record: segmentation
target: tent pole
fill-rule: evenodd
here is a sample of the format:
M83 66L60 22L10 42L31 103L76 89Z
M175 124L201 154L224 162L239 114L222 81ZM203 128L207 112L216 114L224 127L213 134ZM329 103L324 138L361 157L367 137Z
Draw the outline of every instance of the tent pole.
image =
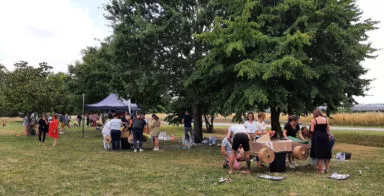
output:
M131 98L130 100L129 95L127 95L128 101L128 110L130 117L131 115Z

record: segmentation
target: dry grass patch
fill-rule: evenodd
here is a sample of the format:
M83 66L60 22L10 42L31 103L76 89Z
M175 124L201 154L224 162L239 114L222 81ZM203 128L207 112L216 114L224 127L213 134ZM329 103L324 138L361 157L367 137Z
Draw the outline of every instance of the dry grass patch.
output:
M18 122L22 123L23 122L23 118L19 117L0 117L0 123L4 122L9 123L14 123Z
M340 113L332 114L330 121L331 125L336 126L374 126L379 127L384 126L384 112L368 112L364 113ZM215 123L231 123L234 116L233 114L228 116L224 116L218 115L215 119ZM307 116L301 116L300 122L307 124L311 124L310 123L313 118L311 114ZM279 119L283 122L288 120L288 115L281 115ZM167 118L167 114L158 114L161 120ZM270 115L268 112L266 115L266 120L270 120ZM151 114L147 114L145 118L151 118ZM255 112L256 117L258 112Z

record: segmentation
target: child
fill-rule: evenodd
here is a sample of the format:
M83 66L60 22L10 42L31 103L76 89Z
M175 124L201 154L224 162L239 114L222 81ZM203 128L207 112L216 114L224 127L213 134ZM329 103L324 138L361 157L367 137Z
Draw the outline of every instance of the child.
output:
M221 152L225 157L225 162L224 160L223 168L228 168L229 166L229 160L231 159L229 159L232 152L232 145L231 141L226 138L228 137L225 137L222 142L221 147Z

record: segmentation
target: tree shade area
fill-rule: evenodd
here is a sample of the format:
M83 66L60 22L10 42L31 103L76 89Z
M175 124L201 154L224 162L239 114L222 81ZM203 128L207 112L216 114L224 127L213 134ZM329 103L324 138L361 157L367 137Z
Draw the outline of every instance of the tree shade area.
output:
M360 65L366 58L374 58L373 53L377 50L372 48L366 32L376 29L376 22L370 19L363 20L361 11L353 0L233 0L161 1L111 0L104 5L105 17L110 23L113 33L100 42L100 47L88 47L82 51L82 60L68 66L69 73L52 73L51 68L48 64L42 63L36 68L23 61L16 63L14 71L7 71L4 66L0 66L0 108L10 113L52 111L81 113L83 93L87 103L94 103L115 92L122 97L128 96L146 112L166 112L170 114L167 121L179 123L183 112L187 110L193 112L196 141L202 140L202 118L206 121L207 129L213 129L213 119L216 114L228 115L236 112L236 120L240 120L246 111L264 111L270 108L273 130L280 130L280 114L306 114L321 105L327 105L327 112L331 113L340 107L355 104L354 96L362 96L369 87L370 80L360 77L368 71Z

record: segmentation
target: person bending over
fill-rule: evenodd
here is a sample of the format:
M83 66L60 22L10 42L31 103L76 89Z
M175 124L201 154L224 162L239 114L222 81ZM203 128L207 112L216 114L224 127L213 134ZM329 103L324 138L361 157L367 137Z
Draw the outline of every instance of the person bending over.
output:
M294 115L288 118L288 122L285 124L283 132L283 135L285 139L289 139L288 136L290 136L296 138L296 134L300 129L299 123L298 125L299 117ZM292 152L288 152L287 154L289 162L289 167L291 168L295 168L296 164L294 160L293 154Z
M231 136L232 135L233 135L233 139L232 152L230 158L230 162L229 166L230 168L228 173L231 174L233 173L233 168L237 151L238 151L240 144L243 148L247 166L247 170L246 173L249 174L251 173L250 166L250 156L249 152L250 148L249 141L249 136L247 131L243 125L233 125L229 127L227 135L227 140L230 140Z

